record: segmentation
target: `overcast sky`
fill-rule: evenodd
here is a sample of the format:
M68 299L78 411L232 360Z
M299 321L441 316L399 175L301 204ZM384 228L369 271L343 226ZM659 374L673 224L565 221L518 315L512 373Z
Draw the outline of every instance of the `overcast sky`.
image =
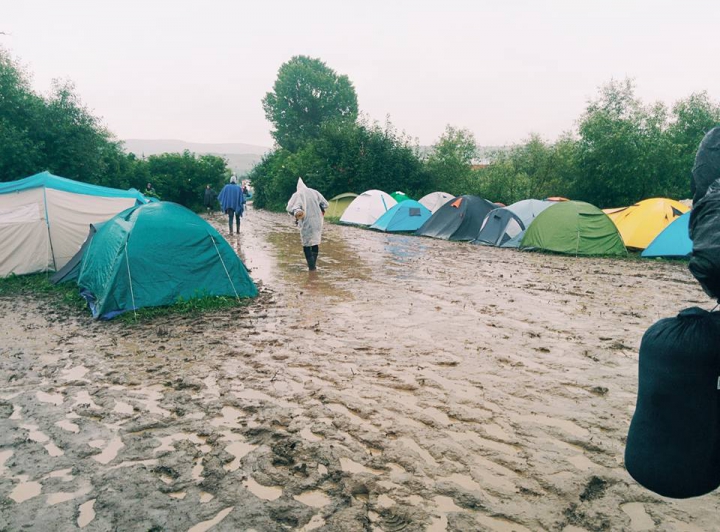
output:
M550 141L571 128L598 87L612 79L635 78L638 95L646 101L660 100L669 103L706 89L714 100L720 99L720 70L718 66L720 1L610 0L505 1L459 0L327 0L188 1L132 0L3 0L0 12L1 43L32 72L34 89L47 92L53 78L72 79L83 100L119 138L171 138L197 142L239 142L271 146L270 125L265 119L260 100L272 87L280 64L298 54L319 58L335 71L348 76L357 90L360 110L380 122L388 115L395 126L427 145L436 141L447 124L472 130L481 145L518 143L535 131Z

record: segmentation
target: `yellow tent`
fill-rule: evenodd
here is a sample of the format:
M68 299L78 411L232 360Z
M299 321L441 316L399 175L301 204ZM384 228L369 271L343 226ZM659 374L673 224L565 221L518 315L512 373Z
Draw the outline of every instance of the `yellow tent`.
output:
M609 216L617 227L627 248L645 249L660 232L678 217L688 211L688 207L677 201L665 198L651 198L615 212L611 212Z

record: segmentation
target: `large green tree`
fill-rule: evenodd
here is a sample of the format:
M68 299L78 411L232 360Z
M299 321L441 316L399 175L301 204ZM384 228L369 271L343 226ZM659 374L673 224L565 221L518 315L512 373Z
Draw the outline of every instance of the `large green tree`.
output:
M477 145L473 133L466 129L462 129L447 125L443 134L433 146L432 151L426 161L427 168L432 178L433 188L455 194L462 194L467 192L471 186L472 164L478 153Z
M347 76L338 74L319 59L302 56L295 56L281 66L272 91L267 93L262 102L266 117L275 126L272 135L279 146L290 151L297 151L309 140L318 137L323 124L329 121L354 122L358 113L357 95L353 86Z

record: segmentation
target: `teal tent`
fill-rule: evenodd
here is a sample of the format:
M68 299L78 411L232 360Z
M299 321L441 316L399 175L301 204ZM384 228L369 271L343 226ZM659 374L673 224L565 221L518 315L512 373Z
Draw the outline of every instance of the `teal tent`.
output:
M521 242L520 248L543 250L572 255L626 255L627 251L617 228L610 218L598 208L588 203L575 201L563 201L549 207L542 211L529 226Z
M425 221L432 216L431 211L415 200L407 199L397 204L380 217L370 228L387 232L408 232L415 231L421 227Z
M642 257L687 257L692 253L693 243L689 236L689 228L690 212L687 212L673 221L657 236L641 254Z
M125 210L98 228L81 259L78 284L95 318L109 319L121 313L145 307L169 305L179 300L207 296L251 297L257 296L257 290L242 262L227 241L207 222L185 207L169 202L155 202Z

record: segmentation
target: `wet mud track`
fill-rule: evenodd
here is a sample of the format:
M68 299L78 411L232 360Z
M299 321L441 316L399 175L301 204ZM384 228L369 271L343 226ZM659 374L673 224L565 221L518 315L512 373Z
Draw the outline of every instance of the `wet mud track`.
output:
M243 222L241 235L228 237L262 287L260 297L246 308L194 317L161 318L141 325L93 322L88 316L69 316L39 299L0 301L0 530L179 530L332 531L717 530L717 494L680 502L659 497L638 486L623 469L624 442L635 402L638 342L648 325L691 305L710 306L683 264L548 256L372 232L349 227L326 226L317 274L307 273L297 233L287 216L251 210ZM224 220L217 214L210 219L223 232Z

